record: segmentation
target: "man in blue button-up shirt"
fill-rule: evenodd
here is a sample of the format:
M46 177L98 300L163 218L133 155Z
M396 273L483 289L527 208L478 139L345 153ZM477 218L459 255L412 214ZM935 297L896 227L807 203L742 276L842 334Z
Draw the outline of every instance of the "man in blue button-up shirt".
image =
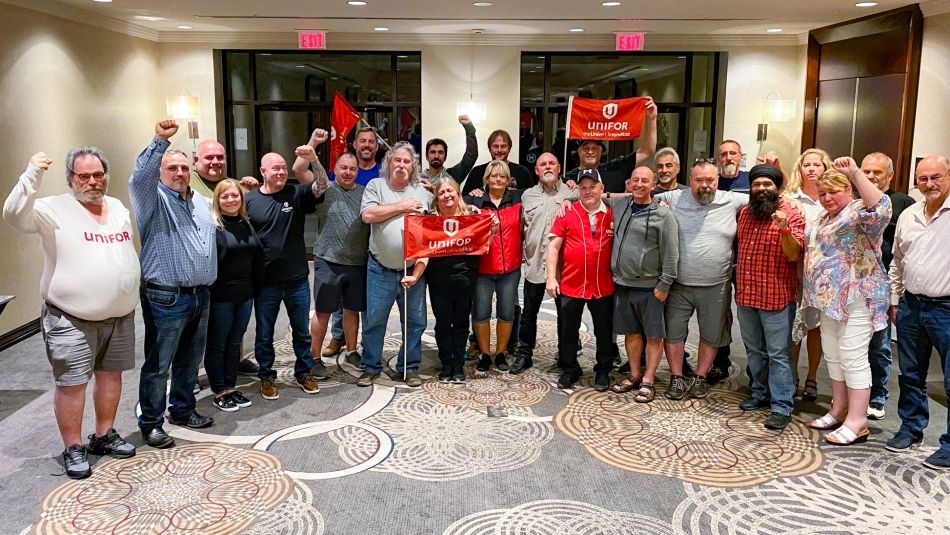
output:
M193 390L205 345L209 305L209 286L217 276L215 228L209 203L190 188L190 170L187 156L181 151L169 149L168 139L178 131L175 120L163 120L155 125L156 136L138 157L129 185L130 198L141 238L142 283L140 290L145 328L145 361L141 371L139 392L141 409L139 426L147 444L158 449L173 446L175 442L163 429L168 373L171 367L171 387L167 399L170 423L195 428L212 426L213 418L198 415Z

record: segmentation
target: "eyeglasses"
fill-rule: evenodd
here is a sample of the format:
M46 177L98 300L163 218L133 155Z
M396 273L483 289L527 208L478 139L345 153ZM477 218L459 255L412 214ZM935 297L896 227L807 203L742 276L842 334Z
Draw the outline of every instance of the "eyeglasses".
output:
M104 172L87 173L79 174L71 171L73 175L77 177L81 182L88 182L94 180L98 182L102 182L106 177L106 173Z
M918 176L916 178L917 183L936 182L942 179L947 175L944 174L940 174L936 175L928 176L924 175Z

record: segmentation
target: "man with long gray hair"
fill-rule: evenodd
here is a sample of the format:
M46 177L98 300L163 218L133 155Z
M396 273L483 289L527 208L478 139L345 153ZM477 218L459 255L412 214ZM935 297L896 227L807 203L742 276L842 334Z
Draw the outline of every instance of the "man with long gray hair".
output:
M43 176L53 163L44 152L35 153L4 204L3 219L20 232L40 235L45 251L44 270L40 282L40 293L44 301L41 319L43 338L55 381L53 408L65 450L62 454L66 475L77 480L92 474L86 452L122 458L134 456L135 447L123 440L113 427L122 385L122 371L134 368L134 312L138 296L140 272L129 212L119 200L106 196L109 178L107 160L97 147L82 147L69 152L66 159L66 181L70 192L36 199ZM95 432L89 435L89 445L84 447L81 432L87 383L94 377Z

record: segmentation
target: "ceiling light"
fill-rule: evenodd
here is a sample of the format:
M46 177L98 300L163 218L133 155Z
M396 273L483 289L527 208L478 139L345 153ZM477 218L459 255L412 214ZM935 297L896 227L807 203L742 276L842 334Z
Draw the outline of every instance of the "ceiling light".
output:
M147 16L138 15L134 16L134 18L139 20L143 20L153 22L157 21L166 20L166 19L162 17L152 16Z
M493 6L493 2L475 2L474 1L473 6L478 7L488 7Z
M111 0L94 0L94 2L105 3L110 3L113 1Z
M385 31L389 31L389 28L387 27L376 27L375 26L374 31L385 32Z
M408 58L408 55L398 55L397 58L404 59Z
M363 1L348 1L347 4L353 6L363 6L367 5L367 2Z
M607 2L602 2L602 6L607 7L613 7L621 5L621 2L617 1L605 1Z
M859 2L855 4L855 7L863 8L868 7L873 7L878 5L878 3L876 2Z
M582 32L586 31L582 28L572 28L568 30L571 32Z
M296 68L305 68L305 65L296 65Z
M189 29L193 29L193 27L188 25L178 25L177 28L186 30Z
M779 33L783 31L781 28L770 28L766 30L768 34L769 33Z

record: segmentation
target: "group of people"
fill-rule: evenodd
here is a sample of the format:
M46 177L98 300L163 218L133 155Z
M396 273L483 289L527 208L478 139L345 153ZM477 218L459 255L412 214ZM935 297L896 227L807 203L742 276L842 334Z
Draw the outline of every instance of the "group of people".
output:
M564 174L554 154L538 155L533 173L508 159L512 140L505 130L493 131L486 141L493 160L477 168L476 130L466 116L458 118L466 133L466 154L457 166L445 168L448 144L437 138L425 143L425 169L411 143L396 143L377 164L377 133L370 128L356 132L352 152L338 156L329 175L316 155L329 133L319 128L295 152L290 185L287 161L276 152L263 155L258 178L228 179L224 147L214 140L200 144L192 171L187 154L168 147L179 126L171 119L156 123L154 138L138 157L128 187L142 250L136 254L130 211L107 194L109 163L99 148L83 147L69 152L65 165L69 193L37 199L43 176L53 163L44 153L36 153L4 204L4 220L23 232L40 234L44 247L42 333L55 379L54 410L64 444L63 463L70 478L89 477L88 453L129 458L136 450L113 429L123 370L134 368L134 309L141 301L145 330L138 424L146 444L161 449L175 444L163 428L165 420L192 428L210 427L215 420L196 411L195 383L203 360L216 408L231 413L253 403L235 387L239 367L256 368L263 400L278 399L273 330L283 302L292 332L295 382L310 395L330 373L321 360L338 355L360 371L357 386L372 386L382 373L417 388L429 289L442 382L465 382L466 342L473 333L477 372L523 373L533 366L538 314L546 294L555 300L561 389L571 389L581 376L579 333L584 306L590 311L596 340L594 389L632 395L641 404L655 400L657 371L664 352L671 372L667 399L704 398L710 386L729 374L733 292L747 357L750 392L740 409L770 408L764 427L781 431L790 421L795 397L815 399L817 365L824 354L832 384L832 409L811 423L831 445L848 445L868 439L867 418L882 418L890 366L890 325L896 322L900 360L900 429L886 447L900 452L921 441L927 421L926 373L933 347L939 352L950 392L950 256L938 241L950 224L950 164L944 156L926 156L916 167L917 186L925 200L916 203L889 188L894 166L884 154L869 154L860 165L847 156L832 161L821 149L807 149L787 174L772 154L747 172L739 169L742 152L737 141L722 141L716 158L692 163L687 185L679 184L680 158L672 148L656 149L656 105L648 102L641 146L634 154L603 162L604 142L581 140L578 167ZM405 260L403 222L405 215L461 216L474 213L492 214L491 246L486 254ZM383 358L383 341L394 304L406 331L393 368ZM81 431L86 385L95 376L96 425L85 444ZM689 320L696 312L700 339L695 371L684 357ZM312 289L304 236L305 216L316 213ZM797 343L806 339L809 366L804 389L798 389ZM255 316L254 363L240 361L252 310ZM628 360L620 380L610 384L620 334ZM926 464L950 468L950 434Z

